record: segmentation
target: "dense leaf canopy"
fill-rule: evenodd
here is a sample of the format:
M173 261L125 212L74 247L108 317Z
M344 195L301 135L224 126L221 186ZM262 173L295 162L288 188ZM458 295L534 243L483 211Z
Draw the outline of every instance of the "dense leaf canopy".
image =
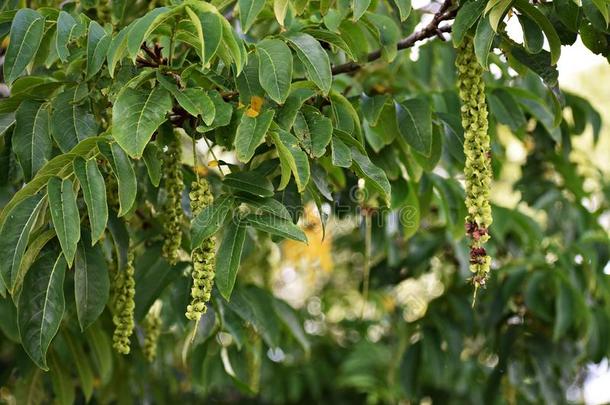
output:
M588 363L601 361L610 354L610 250L607 225L610 185L591 159L574 159L574 139L589 136L598 143L602 118L587 100L560 88L557 67L563 46L580 40L593 53L610 57L610 2L603 0L532 2L525 0L444 0L413 10L410 0L139 0L4 0L0 6L4 93L0 108L0 401L11 403L135 402L304 403L408 403L425 399L437 403L562 403ZM491 272L470 273L482 257L491 260ZM476 211L490 202L494 223ZM521 161L510 156L508 147L522 151ZM516 25L522 36L508 36Z

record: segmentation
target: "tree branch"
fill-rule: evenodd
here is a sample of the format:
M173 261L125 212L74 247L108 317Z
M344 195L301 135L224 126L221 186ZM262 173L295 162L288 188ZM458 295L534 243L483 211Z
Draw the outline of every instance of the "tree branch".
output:
M446 40L441 33L450 32L452 27L448 26L438 27L441 22L453 19L457 13L457 9L449 10L452 4L452 0L445 0L439 10L434 16L432 20L427 26L398 42L397 49L401 50L413 47L417 42L437 36L443 40ZM349 62L332 67L332 75L354 72L363 66L356 62ZM371 62L379 59L382 55L381 50L377 50L367 55L367 62Z

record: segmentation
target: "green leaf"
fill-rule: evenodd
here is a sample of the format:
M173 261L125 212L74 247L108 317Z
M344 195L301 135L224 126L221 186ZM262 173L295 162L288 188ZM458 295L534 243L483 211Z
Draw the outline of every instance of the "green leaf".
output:
M491 26L489 20L489 16L481 18L478 23L474 39L474 48L476 57L480 65L487 69L487 64L488 56L490 52L494 37L496 35Z
M248 192L247 193L262 197L270 197L274 195L273 185L271 183L266 177L262 176L258 173L250 171L251 172L237 172L228 174L224 178L223 184L238 191Z
M135 268L135 281L136 285L134 318L137 322L141 322L145 318L151 307L169 285L177 286L174 282L180 282L185 271L190 263L184 262L180 262L173 266L169 265L162 256L161 251L162 243L158 243L148 248L136 259Z
M292 44L296 54L299 59L303 64L305 68L307 77L317 85L322 90L325 95L329 93L332 83L332 76L329 58L326 52L315 38L305 33L294 33L287 36L288 41Z
M112 375L113 361L111 342L109 336L99 327L100 323L99 322L89 327L85 332L86 340L91 351L98 374L101 380L102 384L107 384Z
M304 232L296 225L289 220L284 218L269 214L256 215L252 214L245 217L245 223L259 230L267 233L285 238L307 243L307 238Z
M86 402L90 400L93 393L94 385L94 377L89 358L83 348L82 341L77 342L71 333L66 330L62 335L65 340L75 366L80 382L80 386L83 392Z
M399 132L395 106L394 102L388 100L378 114L376 118L376 123L372 124L366 119L363 123L363 127L366 139L376 153L380 152L383 147L392 143Z
M225 46L218 49L219 54L228 66L232 60L235 65L235 73L239 76L247 60L247 54L242 40L237 35L228 21L224 18L219 18L222 25L222 40Z
M123 150L115 143L109 144L101 141L98 145L99 150L108 161L117 180L118 184L118 190L120 207L118 217L126 215L131 209L135 202L137 194L137 181L133 167L129 158Z
M216 13L199 10L193 10L188 7L186 9L190 19L195 28L201 48L197 51L202 59L202 66L207 67L211 60L216 54L222 40L223 30L222 17Z
M432 125L431 108L427 98L419 97L400 102L397 115L399 133L403 138L413 149L426 156L430 156L432 144Z
M253 52L248 55L248 61L240 75L236 79L236 83L240 102L245 105L250 105L253 96L264 98L264 91L259 82L259 63L257 54Z
M203 242L205 240L214 235L221 227L228 215L234 207L234 200L233 196L225 194L218 198L214 202L203 209L191 222L191 229L190 233L191 239L191 245L192 249L199 247Z
M294 176L298 191L303 192L308 184L310 176L310 168L308 159L306 153L299 147L297 138L286 131L280 130L277 132L274 131L270 133L272 139L277 149L281 167L281 180L278 189L283 190L288 184L292 173Z
M70 405L74 403L75 399L75 388L69 371L65 369L65 363L62 363L56 352L52 351L49 357L50 363L50 374L54 397L54 403L60 405Z
M582 10L585 16L597 30L602 31L607 31L609 21L609 17L608 4L603 0L582 0Z
M152 10L142 17L134 21L134 23L129 25L131 27L127 36L127 46L128 54L134 62L141 46L141 45L148 37L163 21L171 16L170 8L164 7L160 7Z
M344 131L353 135L362 142L362 135L361 137L362 130L359 116L357 111L347 98L346 98L340 93L332 90L330 94L331 104L331 108L333 120L333 127Z
M427 156L421 154L415 150L412 151L413 156L418 165L426 171L433 171L436 166L441 158L442 148L442 141L443 135L441 131L441 126L437 125L433 126L432 136L431 153Z
M490 2L486 8L485 13L488 15L491 27L497 33L498 26L503 19L511 5L514 0L498 0L500 1Z
M214 120L216 112L216 108L212 100L204 89L198 87L194 88L178 89L177 84L167 77L157 72L157 79L161 85L173 95L180 105L183 108L190 114L196 117L200 115L206 125L211 125Z
M590 0L595 6L603 17L606 24L606 27L610 22L610 2L609 4L607 0ZM586 3L589 1L586 1L582 3Z
M147 168L150 180L154 187L158 187L159 186L162 174L162 166L163 162L162 155L162 151L153 143L149 143L146 147L143 154L143 159Z
M415 234L419 227L420 223L420 206L415 183L410 183L400 177L397 182L392 184L392 208L398 210L398 216L403 232L403 238L406 240ZM396 196L397 192L401 194L400 196Z
M169 92L160 86L149 91L126 88L119 94L113 107L112 128L112 134L122 148L131 156L135 158L141 157L146 146L155 131L166 119L165 114L172 109L172 101Z
M380 115L386 104L391 98L389 95L385 94L386 95L377 95L370 97L364 94L361 101L361 108L365 119L373 126L377 125Z
M56 232L52 228L37 234L37 236L31 235L31 240L30 240L26 251L22 258L20 267L13 285L12 284L11 294L17 296L21 289L24 277L27 272L37 258L40 252L50 241L56 237Z
M304 102L314 96L316 92L313 85L309 82L299 82L302 83L310 83L312 86L298 87L297 83L293 84L291 91L283 106L279 110L276 121L281 128L287 131L291 129L294 124L296 117Z
M321 29L315 29L312 28L304 30L308 34L309 34L318 40L324 42L337 48L345 52L349 60L355 60L356 58L352 49L343 38L337 34L333 32ZM397 0L400 1L411 1L409 0Z
M246 226L239 221L233 218L228 224L224 232L220 246L217 253L216 268L216 285L219 291L224 298L229 301L234 287L238 269L241 259L242 252L246 234Z
M463 4L458 11L457 15L452 26L452 40L455 47L459 46L470 29L477 21L481 15L487 3L485 0L473 0Z
M237 159L246 164L253 156L256 148L263 140L270 126L275 113L274 110L268 109L255 117L251 117L246 113L243 114L237 129L234 143L237 154Z
M19 331L23 347L28 355L37 366L44 370L48 370L46 358L47 351L52 340L58 331L65 309L65 302L63 288L66 266L66 262L62 254L58 254L53 250L47 250L33 265L26 275L24 281L22 291L19 297L18 314Z
M15 115L15 127L12 138L13 149L21 167L26 181L32 179L37 172L46 164L51 157L52 145L49 128L49 112L46 104L42 104L35 101L25 100L19 107Z
M103 236L106 226L108 218L108 210L106 198L106 189L103 176L100 171L95 159L86 160L81 157L76 157L73 163L74 172L81 186L87 209L89 221L91 228L91 241L93 245Z
M27 8L23 8L18 10L12 22L10 33L10 39L7 51L5 56L3 70L4 80L10 85L18 77L22 74L37 52L43 37L45 18L38 12Z
M313 157L318 158L324 155L327 147L331 139L333 128L331 120L323 115L315 108L308 106L304 106L298 114L297 114L293 129L295 134L309 154Z
M366 62L368 59L369 46L368 41L361 23L348 20L343 20L340 25L339 30L341 37L349 46L352 50L358 62Z
M513 96L508 92L501 88L499 88L492 91L487 98L491 112L498 122L502 123L509 126L513 132L516 132L526 124L526 120L522 110Z
M551 64L554 65L558 62L561 52L561 41L553 26L544 14L533 5L529 4L527 0L515 0L515 7L534 21L543 31L548 41L551 55Z
M234 291L231 301L226 306L246 323L250 324L263 339L268 346L273 348L279 346L280 338L280 332L279 327L273 306L272 297L269 293L259 288L253 286L249 286L245 288L239 288Z
M353 169L359 176L363 178L378 192L382 195L387 204L389 204L391 193L391 186L384 171L370 161L369 157L364 154L354 147L351 147L351 153L353 161Z
M352 20L355 22L359 20L364 14L370 5L371 1L372 0L352 0L352 4L353 14Z
M9 112L7 113L0 113L0 137L6 133L15 123L16 119L15 118L15 113L13 112Z
M399 11L400 21L402 22L406 21L409 16L411 12L412 8L411 0L394 0L394 4L395 4Z
M263 9L265 5L265 0L238 0L239 14L240 21L244 32L248 32L257 17Z
M564 281L559 281L559 290L555 298L555 313L556 317L553 330L553 340L557 341L564 336L573 322L574 318L575 304L572 291L570 285Z
M331 143L331 157L333 165L338 167L349 168L352 164L352 160L351 151L349 147L337 137L333 136Z
M292 78L292 55L288 46L282 41L275 39L265 39L257 44L257 51L259 58L259 80L262 87L266 91L270 98L280 104L283 104L288 95Z
M96 74L101 68L106 58L108 48L112 39L97 22L91 21L89 28L87 42L87 56L86 77L90 78Z
M96 321L103 311L108 300L109 295L110 283L108 273L108 269L104 255L100 245L91 247L87 237L83 237L83 241L79 245L75 262L74 285L76 307L77 315L81 331L87 329L92 323Z
M382 47L382 55L385 61L389 62L393 61L397 54L397 44L400 39L401 34L400 29L393 19L385 15L367 12L365 18L367 23L371 24L374 29L378 34L378 38Z
M51 130L52 135L62 152L67 152L84 139L97 135L98 131L98 125L94 117L91 113L89 107L88 88L85 82L75 86L66 88L52 101Z
M69 152L57 156L49 161L30 182L25 185L14 194L12 199L6 204L0 214L0 226L2 226L11 210L22 201L35 194L45 186L50 178L61 173L63 173L67 170L72 170L72 162L75 157L87 155L95 146L97 142L104 138L100 137L95 137L83 141Z
M71 267L76 253L77 244L80 238L80 217L76 200L77 197L74 188L73 182L69 179L62 180L60 177L52 177L48 183L48 193L49 207L53 224L57 234L63 252L69 267Z
M273 0L273 9L275 17L280 26L284 27L285 22L285 18L287 14L288 10L292 8L291 1L289 0Z
M537 53L541 51L543 47L544 41L544 37L542 31L539 26L531 19L523 14L518 15L518 19L521 25L523 33L524 45L528 52L533 53Z
M114 78L114 71L118 62L122 59L127 46L127 37L132 26L131 23L130 25L120 30L117 35L113 37L108 49L106 58L107 58L108 69L110 77Z
M78 29L78 25L73 16L63 10L59 12L57 23L57 33L55 39L55 50L60 60L65 63L70 55L67 45L72 38L74 31Z
M8 211L6 220L0 229L0 248L3 253L3 257L0 261L0 275L4 284L12 291L18 279L18 276L24 253L28 244L28 240L41 208L45 200L39 195L34 195L23 200Z
M304 330L301 322L295 310L288 304L284 301L274 298L273 301L273 305L274 311L291 334L301 346L305 352L306 356L309 356L311 349L311 345L307 336Z
M265 213L280 217L291 221L291 215L287 208L279 201L273 198L262 198L249 195L241 195L237 197L238 202L247 204L248 208L257 215Z

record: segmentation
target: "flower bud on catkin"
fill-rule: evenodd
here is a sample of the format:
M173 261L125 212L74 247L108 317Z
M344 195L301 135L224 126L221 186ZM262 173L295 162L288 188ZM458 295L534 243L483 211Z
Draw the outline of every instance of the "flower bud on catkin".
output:
M154 306L149 312L144 320L144 331L145 335L144 342L143 351L146 358L149 362L153 362L155 360L157 352L157 345L161 330L161 318L157 309L156 311Z
M483 69L476 60L472 38L465 38L463 42L457 49L457 56L456 61L458 90L462 105L461 110L462 125L464 129L464 151L466 159L464 171L466 184L466 205L468 213L466 219L466 232L471 238L470 261L470 269L473 274L473 282L476 288L484 286L489 273L491 260L483 246L489 239L488 229L492 222L491 206L489 200L492 175L490 139L488 132L487 106L485 96L485 86L482 75Z
M113 346L120 354L129 354L130 350L130 336L132 335L134 327L135 291L135 281L134 276L135 272L134 263L134 255L133 248L130 247L128 253L128 261L124 271L118 270L114 278L112 287L114 296L113 304L114 308L113 315L113 322L115 326L115 330L113 336Z
M164 209L164 238L162 250L162 255L171 265L175 265L178 260L178 256L182 238L181 224L183 217L183 212L181 204L181 200L183 188L183 178L181 164L180 144L175 140L169 146L165 161L165 174L166 172L165 186L167 193L166 203Z
M191 273L193 280L193 284L191 290L191 302L187 307L185 315L188 319L198 321L207 310L206 303L210 300L215 274L215 248L216 246L214 236L204 240L200 247L193 249L191 255L193 268ZM208 182L203 178L198 181L193 183L190 194L191 208L194 217L198 215L204 208L213 202L213 196Z

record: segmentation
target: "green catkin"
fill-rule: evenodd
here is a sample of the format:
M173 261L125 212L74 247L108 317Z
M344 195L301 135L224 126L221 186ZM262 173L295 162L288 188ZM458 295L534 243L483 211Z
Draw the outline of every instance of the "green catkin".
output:
M113 287L114 297L113 304L114 308L113 321L115 328L113 336L113 346L120 354L129 354L130 350L130 336L132 335L134 327L135 291L135 281L134 276L135 272L134 263L134 253L131 246L128 251L128 259L126 267L124 271L118 270L113 280Z
M187 307L185 315L188 319L198 321L207 310L206 303L210 300L215 274L215 248L216 246L214 237L210 237L204 241L200 247L193 249L191 256L193 268L191 273L193 280L193 284L191 290L191 302ZM204 208L213 202L213 196L208 182L204 179L200 179L196 182L193 182L190 194L191 206L193 217L197 216Z
M177 264L182 238L181 224L183 217L183 212L181 204L181 199L183 188L183 178L181 164L180 144L175 140L168 147L165 164L165 172L166 174L165 185L167 192L167 197L164 209L165 220L164 239L162 250L163 257L172 265Z
M458 88L462 106L461 111L462 125L464 129L464 151L466 159L464 171L466 186L466 205L468 213L466 219L466 233L471 237L470 256L470 270L474 275L472 280L476 290L484 286L490 270L491 259L487 254L484 245L489 239L488 229L492 222L491 206L489 200L492 175L490 140L488 132L488 114L485 96L485 86L482 75L484 70L477 61L474 51L473 43L471 38L465 38L462 44L458 47L456 60Z
M153 306L149 312L146 317L143 324L145 334L143 350L145 356L148 361L152 363L155 359L157 354L157 345L161 330L161 318L157 310L156 311Z

